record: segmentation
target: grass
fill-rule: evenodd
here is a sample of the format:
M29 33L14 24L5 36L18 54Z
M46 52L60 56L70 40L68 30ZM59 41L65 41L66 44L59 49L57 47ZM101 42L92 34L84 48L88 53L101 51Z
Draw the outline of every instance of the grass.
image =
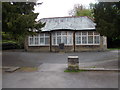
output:
M92 66L91 68L96 68L96 66Z
M4 40L0 41L0 43L17 43L15 41L9 40Z
M39 69L36 67L22 67L20 70L20 71L29 72L37 71Z
M70 70L67 69L63 71L66 72L82 72L87 70L79 70L81 69L77 70Z
M9 40L3 40L2 43L17 43L15 41Z
M108 50L120 50L120 48L108 48Z

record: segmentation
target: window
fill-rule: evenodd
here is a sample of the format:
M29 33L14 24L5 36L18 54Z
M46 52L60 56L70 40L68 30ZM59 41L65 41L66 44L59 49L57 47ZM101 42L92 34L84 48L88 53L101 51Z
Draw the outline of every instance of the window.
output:
M82 44L87 44L87 36L82 36Z
M57 38L57 44L60 44L61 42L61 37L59 35Z
M99 44L100 43L99 36L94 36L94 42L95 44Z
M93 44L93 32L88 32L88 44Z
M93 36L88 36L88 44L93 44Z
M82 44L87 44L87 32L82 32Z
M81 32L77 32L76 34L76 38L75 41L76 39L76 44L81 44Z
M35 41L35 45L38 45L39 41L39 37L38 36L34 36Z
M94 32L94 44L99 44L100 42L100 36L98 32Z
M29 36L29 46L36 46L45 45L49 45L49 34L43 33L41 33L41 34L33 36Z
M90 32L84 32L86 31L82 32L76 32L75 35L75 41L76 45L99 45L100 43L100 37L99 33L91 31L92 32L88 31Z
M73 37L72 39L73 35L72 32L62 31L57 31L59 32L54 32L52 35L52 45L59 45L60 43L64 43L66 45L72 45L73 43Z
M30 38L29 36L29 44L31 44L31 46L34 42L33 37L32 35Z

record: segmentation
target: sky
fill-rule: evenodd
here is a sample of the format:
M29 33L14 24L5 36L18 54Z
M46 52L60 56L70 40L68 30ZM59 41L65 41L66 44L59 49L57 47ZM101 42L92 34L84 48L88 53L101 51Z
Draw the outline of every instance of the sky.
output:
M37 17L36 21L42 18L55 17L60 17L69 16L69 11L72 10L75 4L81 4L87 6L89 6L89 3L94 3L98 1L96 0L38 0L37 3L39 3L43 2L42 5L36 6L35 7L35 11L33 12L39 13L38 18Z

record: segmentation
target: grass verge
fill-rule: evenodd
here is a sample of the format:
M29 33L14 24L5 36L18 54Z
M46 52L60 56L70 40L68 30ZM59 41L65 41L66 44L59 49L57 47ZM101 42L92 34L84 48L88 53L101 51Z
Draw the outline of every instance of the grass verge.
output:
M108 50L120 50L120 48L108 48Z
M70 70L67 69L63 71L66 72L79 72L88 71L86 70L79 70L81 69L77 70Z

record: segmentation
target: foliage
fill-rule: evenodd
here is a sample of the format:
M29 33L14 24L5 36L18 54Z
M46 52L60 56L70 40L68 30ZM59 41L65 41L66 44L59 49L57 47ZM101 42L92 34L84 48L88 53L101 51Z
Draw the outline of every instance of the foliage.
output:
M86 70L79 70L81 69L77 70L69 70L67 69L63 72L79 72L88 71Z
M96 26L97 31L102 35L109 37L107 38L112 38L112 40L120 39L120 2L100 2L97 4L95 4L94 13L95 20Z
M90 7L90 9L88 9L84 6L79 4L74 5L73 11L72 9L69 13L69 15L76 16L86 16L93 17L93 12L92 14L93 9L92 11L93 4L91 2Z
M38 14L39 13L34 13L33 10L34 10L34 6L37 5L33 2L3 2L2 5L2 29L4 33L3 32L3 36L4 38L5 34L9 36L8 38L10 38L16 40L20 45L23 44L24 40L27 35L35 34L36 32L35 33L36 28L38 30L37 32L41 31L41 27L42 27L46 24L42 24L41 22L38 23L34 20L37 18Z

